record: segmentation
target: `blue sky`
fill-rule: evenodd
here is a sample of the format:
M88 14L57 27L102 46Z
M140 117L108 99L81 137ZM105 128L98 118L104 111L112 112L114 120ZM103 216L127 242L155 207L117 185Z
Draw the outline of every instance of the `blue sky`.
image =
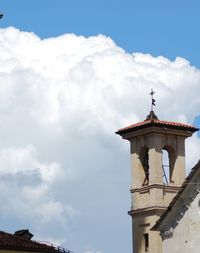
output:
M0 11L5 15L0 22L0 54L0 184L0 190L7 194L0 194L0 214L1 230L12 232L16 229L29 228L36 238L51 241L70 249L77 253L112 253L131 252L131 220L127 213L130 207L129 145L114 134L117 129L144 119L149 112L150 102L149 92L152 87L156 90L156 113L160 119L193 123L196 117L195 125L199 127L200 89L200 35L199 31L200 17L200 2L191 0L164 1L124 0L0 0ZM189 154L187 164L187 172L199 158L200 138L195 137L187 142L186 150Z
M192 65L200 66L200 49L199 51L200 39L199 29L200 17L199 12L200 8L200 4L198 0L185 1L187 0L152 1L142 0L138 1L132 0L100 0L102 1L87 0L83 1L79 0L28 0L20 0L16 1L8 0L1 0L0 7L5 16L1 23L1 27L6 27L12 25L26 31L32 31L42 38L50 37L60 35L66 33L73 33L80 35L88 36L102 34L109 36L121 47L130 52L138 52L149 53L155 56L162 55L174 60L177 55L183 57L190 61Z

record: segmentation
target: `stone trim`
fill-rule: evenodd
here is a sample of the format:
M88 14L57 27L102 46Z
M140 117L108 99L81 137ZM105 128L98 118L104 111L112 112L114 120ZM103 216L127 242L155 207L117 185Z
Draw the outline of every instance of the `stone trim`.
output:
M149 190L154 188L166 190L164 191L169 192L173 192L173 193L178 191L180 188L181 187L170 185L154 184L150 185L144 186L140 188L138 188L130 189L130 192L133 193L137 192L142 193L148 192Z
M146 223L144 224L140 224L139 227L150 227L150 223Z
M142 216L146 216L159 215L159 216L167 209L166 207L158 206L153 206L151 207L143 208L135 210L131 210L127 213L134 218L140 217Z

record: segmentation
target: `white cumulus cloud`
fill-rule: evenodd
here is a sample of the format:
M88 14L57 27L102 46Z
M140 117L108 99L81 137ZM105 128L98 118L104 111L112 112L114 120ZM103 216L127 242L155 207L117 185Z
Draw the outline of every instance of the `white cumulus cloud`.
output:
M144 119L150 110L150 100L148 93L152 87L156 92L156 114L161 119L193 123L195 117L199 116L200 100L200 70L191 65L187 60L178 56L173 62L164 57L154 57L148 54L137 53L129 54L115 44L111 39L101 35L87 38L70 34L42 40L34 34L20 31L12 27L0 30L0 173L1 205L0 212L2 219L2 228L7 230L22 226L30 226L34 233L44 238L60 242L78 252L92 252L94 248L106 253L112 251L112 246L120 252L131 248L131 240L130 221L126 214L129 207L129 164L128 143L124 143L114 132L119 128ZM198 150L200 142L196 135L188 141L188 160L187 167L190 168L200 157ZM130 237L125 236L130 233Z

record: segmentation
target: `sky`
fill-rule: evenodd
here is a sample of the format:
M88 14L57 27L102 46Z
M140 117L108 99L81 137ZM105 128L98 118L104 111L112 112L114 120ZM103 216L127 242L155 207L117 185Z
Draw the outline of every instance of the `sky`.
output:
M10 0L0 0L0 8L5 15L4 19L1 22L1 27L14 26L24 31L34 32L41 38L52 37L68 33L87 36L103 34L112 38L117 44L128 52L138 52L149 53L155 56L161 55L173 60L178 56L183 57L190 61L192 65L200 67L200 54L199 50L200 38L198 27L200 20L199 14L200 4L198 0L192 0L188 1L184 0L170 0L166 1L154 0L150 1L144 0L137 1L133 0L103 0L99 1L95 0L86 0L82 1L78 0L28 0L20 0L16 1Z
M150 100L149 91L154 87L156 103L155 112L160 119L189 123L199 127L200 89L200 58L198 25L200 21L198 1L153 1L103 0L99 1L37 0L20 0L16 1L2 0L0 4L0 11L5 15L0 22L0 178L0 230L12 232L18 229L28 228L37 240L50 241L67 248L77 253L90 253L131 252L131 219L126 212L130 210L130 170L129 143L114 134L118 129L143 120L150 111ZM200 139L196 134L186 142L186 167L188 173L200 156L199 151Z

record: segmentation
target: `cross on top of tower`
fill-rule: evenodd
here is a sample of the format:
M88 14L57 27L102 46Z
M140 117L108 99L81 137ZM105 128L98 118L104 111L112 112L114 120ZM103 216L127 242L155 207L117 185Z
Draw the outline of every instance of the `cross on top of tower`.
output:
M151 95L151 111L153 111L153 106L155 106L155 102L156 102L153 96L155 94L155 90L154 92L152 88L151 90L152 91L148 94Z
M151 92L148 94L151 95L151 109L149 115L147 115L146 120L158 120L158 119L154 112L153 107L154 105L155 107L155 103L156 101L153 96L154 96L155 92L153 89L154 88L151 88Z

